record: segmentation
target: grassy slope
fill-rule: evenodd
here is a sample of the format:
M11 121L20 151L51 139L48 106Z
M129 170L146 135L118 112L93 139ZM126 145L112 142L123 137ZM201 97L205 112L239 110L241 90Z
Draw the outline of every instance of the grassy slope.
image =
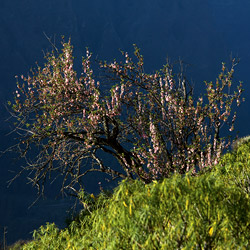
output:
M53 223L42 227L34 233L34 240L26 245L23 249L135 249L250 249L250 233L250 141L246 141L234 151L223 156L220 163L211 171L196 177L175 175L171 178L145 185L139 181L130 182L126 181L121 182L110 197L103 194L98 198L89 196L88 200L93 209L89 212L84 213L66 229L60 231Z

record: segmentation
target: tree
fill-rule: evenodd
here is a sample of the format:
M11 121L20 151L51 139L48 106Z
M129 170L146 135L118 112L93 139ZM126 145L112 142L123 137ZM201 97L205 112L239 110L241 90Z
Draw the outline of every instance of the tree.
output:
M234 70L237 62L233 59L231 69L227 70L223 63L221 72L215 83L206 81L206 94L195 100L193 93L193 89L181 72L174 74L173 66L169 64L165 65L161 70L151 74L145 73L143 57L138 48L134 47L134 59L122 51L124 62L100 62L99 66L105 73L106 80L114 84L108 93L103 90L101 82L95 80L91 66L91 54L88 49L82 60L83 72L79 78L73 67L73 48L70 41L62 43L63 47L60 55L57 50L47 54L44 66L32 71L27 77L21 76L21 82L17 79L17 88L15 100L12 106L13 111L12 116L17 119L16 128L20 136L17 147L22 156L26 159L27 165L23 170L27 170L34 185L43 185L52 172L56 172L64 177L62 184L62 190L75 187L81 182L81 178L92 171L103 172L113 178L140 178L146 184L156 179L169 177L174 171L184 174L190 171L194 174L199 170L210 167L217 162L223 150L230 144L230 140L220 137L221 128L225 125L232 131L236 115L230 116L232 104L236 102L240 104L242 89L241 82L234 94L229 93L232 82ZM105 165L100 151L116 159L119 164L121 170L116 170ZM27 155L36 146L37 154L31 161Z

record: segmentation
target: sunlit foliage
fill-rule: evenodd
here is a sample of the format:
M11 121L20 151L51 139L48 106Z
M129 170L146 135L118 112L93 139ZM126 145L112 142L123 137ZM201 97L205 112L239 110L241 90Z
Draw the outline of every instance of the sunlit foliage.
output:
M111 250L120 249L146 249L150 250L159 249L250 249L250 202L249 191L246 186L250 173L250 142L241 145L236 152L229 153L223 156L220 162L209 172L196 176L175 174L170 178L159 181L154 181L150 184L145 184L141 181L122 181L111 196L100 195L100 200L92 195L87 197L88 204L92 204L93 208L88 214L83 214L78 221L73 221L69 227L61 231L53 224L49 224L34 232L34 240L26 245L24 249L107 249Z

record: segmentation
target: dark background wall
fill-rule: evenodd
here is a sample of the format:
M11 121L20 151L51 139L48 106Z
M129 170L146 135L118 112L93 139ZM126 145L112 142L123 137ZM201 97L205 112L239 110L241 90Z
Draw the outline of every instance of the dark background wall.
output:
M180 58L190 64L188 75L195 85L196 95L204 90L203 80L214 80L220 69L222 61L230 63L230 54L238 56L241 60L236 72L236 80L242 80L244 84L246 102L240 107L236 128L241 136L248 135L250 126L249 109L250 99L248 99L250 92L249 82L250 50L250 2L246 0L237 1L233 0L188 0L106 0L80 0L0 0L0 7L0 151L14 143L14 135L6 136L11 130L10 125L5 120L9 117L4 105L13 98L13 93L15 89L15 75L27 74L30 68L35 66L35 62L43 63L43 51L50 50L51 46L44 33L59 45L63 34L67 40L70 36L75 49L76 60L80 69L80 60L87 45L93 53L95 58L111 60L120 56L119 49L131 52L134 42L140 47L146 61L146 70L151 71L158 69L166 62L166 56L174 61ZM53 187L45 200L41 200L28 210L29 205L33 202L36 196L34 191L24 178L19 179L7 189L6 183L20 167L21 163L13 160L11 155L6 155L0 159L0 240L3 236L3 228L7 227L7 239L9 244L21 238L31 238L30 232L47 221L54 222L63 227L66 211L70 206L70 201L66 199L53 200ZM94 177L88 183L88 191L95 192L98 186Z

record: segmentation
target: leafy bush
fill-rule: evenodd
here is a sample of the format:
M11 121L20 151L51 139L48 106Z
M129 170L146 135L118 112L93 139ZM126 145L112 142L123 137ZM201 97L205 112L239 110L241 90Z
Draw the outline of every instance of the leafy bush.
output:
M250 142L240 145L237 151L229 153L223 156L219 164L209 172L196 176L173 174L171 178L155 181L149 184L145 184L141 181L122 181L111 197L102 197L98 206L89 213L81 218L78 223L73 221L69 227L63 230L58 230L53 223L43 227L34 233L34 240L23 248L26 249L150 249L250 249L250 198L244 181L250 173Z
M233 151L230 153L225 154L220 161L220 164L217 165L216 170L220 172L220 178L229 185L231 185L236 186L240 188L248 195L250 194L250 168L249 170L250 164L250 138L249 136L247 137L241 138L237 141Z

